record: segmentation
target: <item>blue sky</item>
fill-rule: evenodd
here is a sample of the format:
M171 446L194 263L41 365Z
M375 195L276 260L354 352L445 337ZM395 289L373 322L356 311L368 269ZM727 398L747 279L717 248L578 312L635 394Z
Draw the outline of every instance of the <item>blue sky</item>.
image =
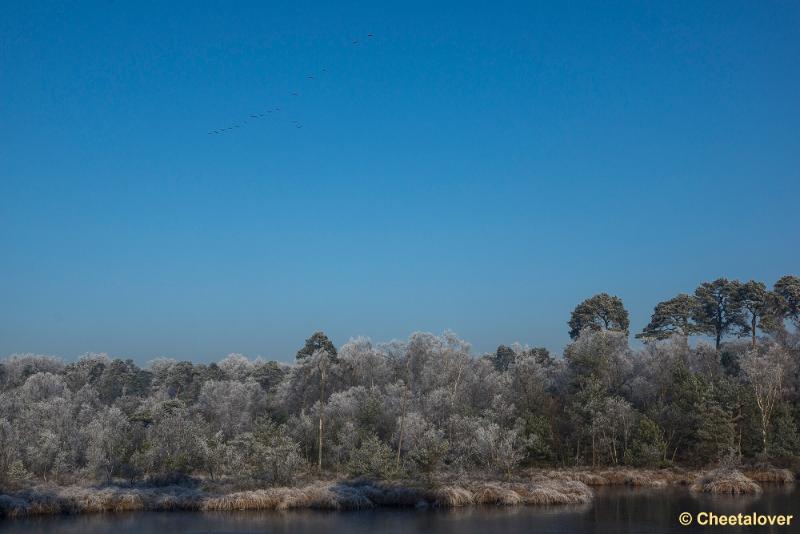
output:
M655 303L717 276L773 281L787 273L800 274L797 203L800 192L800 6L795 2L400 3L323 2L225 3L109 2L3 3L0 27L0 355L29 351L71 357L94 350L145 361L161 355L209 362L234 351L288 361L310 332L322 328L339 344L358 334L381 340L404 338L414 330L455 330L480 352L514 340L559 351L567 341L569 311L581 300L602 290L623 297L636 332L645 325ZM206 132L234 124L243 126L220 136ZM281 111L253 121L248 116L276 107Z

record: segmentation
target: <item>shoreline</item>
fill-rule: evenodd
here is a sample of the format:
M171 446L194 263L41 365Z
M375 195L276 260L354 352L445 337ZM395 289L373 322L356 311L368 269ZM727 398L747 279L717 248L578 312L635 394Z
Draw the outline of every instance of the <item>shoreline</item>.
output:
M42 485L11 493L0 493L0 517L9 519L41 515L48 515L138 511L218 511L311 509L344 511L388 507L421 508L451 508L486 505L503 506L548 506L589 504L594 499L594 488L606 486L622 486L646 488L663 488L673 486L684 486L696 493L708 492L733 494L760 493L759 482L791 484L795 476L787 470L777 469L746 470L745 474L736 470L694 471L675 469L571 469L529 469L506 481L485 476L467 477L445 476L434 482L425 483L415 480L387 481L357 480L320 480L293 487L272 487L235 491L205 490L194 487L175 485L158 487L114 485L92 486L60 486ZM741 488L727 484L732 479L744 483ZM709 484L717 478L725 483Z

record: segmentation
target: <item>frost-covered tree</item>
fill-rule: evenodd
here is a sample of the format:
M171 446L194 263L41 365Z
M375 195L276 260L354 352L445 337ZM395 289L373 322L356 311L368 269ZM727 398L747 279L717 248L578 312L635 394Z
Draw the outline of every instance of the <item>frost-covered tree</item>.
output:
M270 420L260 420L252 433L247 433L240 437L238 446L243 450L242 456L248 473L255 478L263 480L273 485L289 485L296 475L305 468L306 463L301 454L299 445L292 439L284 425L279 425Z
M266 405L266 396L258 383L253 380L245 379L245 381L227 380L221 381L209 380L202 385L196 404L196 408L213 432L221 431L224 438L229 439L237 434L249 431L254 420L264 412Z
M622 392L623 388L630 377L633 366L632 355L627 340L627 335L621 332L594 331L586 330L572 343L566 347L564 355L570 375L574 383L578 384L582 381L590 379L599 381L608 392Z
M86 426L87 442L87 468L102 480L110 481L113 476L120 473L122 464L129 458L131 442L129 434L130 430L130 422L121 410L116 407L105 408Z
M353 476L365 476L379 479L392 478L400 474L393 460L393 455L392 451L388 445L373 434L368 434L361 442L360 446L354 450L347 465L347 471Z
M344 380L348 383L355 386L360 385L368 388L379 387L391 381L391 369L389 368L387 355L379 348L374 346L368 338L360 337L350 340L341 347L338 356Z
M699 294L657 308L652 335L643 348L630 348L621 316L608 322L586 310L580 334L558 355L516 343L503 344L494 354L474 355L469 344L453 333L412 333L408 339L376 344L364 337L352 338L334 354L323 349L332 345L324 335L312 335L294 362L286 364L231 354L215 364L159 359L142 368L129 360L91 353L69 363L41 355L16 355L0 362L0 485L15 490L37 484L71 484L120 479L173 482L189 477L215 484L249 487L289 484L301 476L332 476L345 473L381 477L405 475L434 478L443 472L462 473L477 470L510 476L522 466L588 465L695 466L717 462L731 451L745 462L765 459L783 466L800 461L800 444L796 424L800 417L800 371L797 364L797 334L792 327L793 277L785 277L775 284L775 295L766 309L756 308L762 286L756 283L747 303L730 288L748 286L729 282L702 285L707 310L686 315ZM706 333L716 336L719 305L723 324L720 338L743 332L736 316L746 318L752 335L753 310L763 315L755 325L768 335L737 341L725 340L718 349L702 340L690 345L686 333L703 323ZM764 324L779 300L783 331Z
M750 352L742 359L741 366L745 378L751 386L760 415L762 441L763 447L762 451L765 456L768 452L768 440L771 421L776 407L781 400L789 362L788 356L783 349L773 345L764 356L754 352Z
M415 470L429 476L438 469L449 450L449 443L446 438L443 431L432 426L428 426L425 430L415 435L408 456L413 465Z

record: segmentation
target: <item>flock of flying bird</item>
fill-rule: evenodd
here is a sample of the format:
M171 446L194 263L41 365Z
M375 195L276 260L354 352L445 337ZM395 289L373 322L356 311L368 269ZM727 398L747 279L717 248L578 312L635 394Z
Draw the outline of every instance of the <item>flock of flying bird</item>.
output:
M226 127L207 131L208 135L215 135L229 133L241 128L251 120L258 120L269 116L269 115L281 112L281 107L273 107L257 113L250 114L248 118ZM304 127L298 120L293 120L289 122L297 129ZM360 46L360 40L354 39L351 43L352 46ZM365 36L368 42L374 38L374 34L370 33ZM316 75L308 75L305 79L312 80L318 79ZM290 93L290 97L299 97L300 93L296 91ZM326 73L328 69L322 68L320 73Z

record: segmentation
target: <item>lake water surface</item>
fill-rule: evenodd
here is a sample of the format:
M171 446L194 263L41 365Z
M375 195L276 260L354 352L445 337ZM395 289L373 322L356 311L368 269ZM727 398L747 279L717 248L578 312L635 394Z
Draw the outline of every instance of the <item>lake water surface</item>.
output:
M756 513L767 514L793 514L800 517L800 493L794 488L777 488L767 488L761 497L693 496L684 488L652 490L623 488L599 489L593 504L583 506L535 507L477 507L454 510L375 509L366 511L328 512L307 510L283 512L149 512L45 517L0 521L0 534L64 533L69 534L117 534L140 533L167 534L241 534L258 533L281 534L500 534L643 533L740 532L781 533L800 532L800 519L795 518L791 526L739 527L699 527L695 524L685 527L679 524L678 515L683 512L697 513L703 511L721 514Z

